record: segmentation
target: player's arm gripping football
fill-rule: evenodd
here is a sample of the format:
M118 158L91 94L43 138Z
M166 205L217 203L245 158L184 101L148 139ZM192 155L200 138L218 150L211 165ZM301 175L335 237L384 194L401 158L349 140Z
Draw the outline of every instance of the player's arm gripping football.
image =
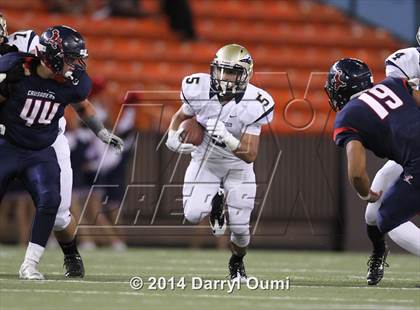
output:
M254 135L245 133L241 136L239 147L235 150L233 152L237 157L243 160L248 163L254 162L255 161L257 157L260 137L259 135Z
M179 127L181 123L185 120L193 117L193 115L189 115L184 113L182 107L172 116L168 132L168 137L166 142L166 146L171 150L183 154L188 154L195 150L195 146L188 143L181 143L180 136L183 130L183 129Z
M115 135L111 133L106 129L101 121L97 118L95 110L92 104L87 99L83 101L72 105L75 110L81 119L95 134L100 140L107 144L109 144L118 152L122 152L124 147L124 143L122 139Z
M346 145L346 149L348 161L348 174L349 182L357 192L360 198L369 202L375 202L381 197L382 191L378 193L375 192L370 189L370 180L368 175L366 171L366 152L364 147L361 142L356 140L352 140Z
M248 163L254 162L257 156L259 143L259 136L245 133L241 136L240 140L233 136L226 128L222 121L218 121L218 120L214 118L207 121L206 127L207 131L211 134L214 140L220 143L224 143L229 150L236 156L244 161Z

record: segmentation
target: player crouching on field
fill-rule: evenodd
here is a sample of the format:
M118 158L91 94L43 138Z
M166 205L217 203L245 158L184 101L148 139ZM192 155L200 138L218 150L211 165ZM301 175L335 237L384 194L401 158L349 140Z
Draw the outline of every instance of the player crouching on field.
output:
M172 117L166 144L170 150L181 153L191 153L192 159L185 173L183 192L184 216L190 223L198 223L206 216L210 214L210 224L214 233L218 235L223 234L226 224L223 208L225 199L229 215L229 226L231 233L231 247L232 255L229 262L230 279L245 280L246 276L243 260L250 240L249 225L250 217L254 204L256 189L253 163L257 157L261 127L271 122L273 118L274 103L272 97L265 91L249 83L253 70L253 61L247 49L239 45L231 44L223 47L218 51L210 67L210 74L199 73L184 77L180 94L182 106ZM194 117L205 130L202 143L196 146L181 141L183 129L180 125L183 121ZM223 190L219 190L222 183ZM224 200L224 191L227 192Z
M370 226L368 232L373 245L373 252L368 262L367 284L376 286L383 277L386 260L389 251L385 243L385 235L400 225L407 222L420 211L420 104L414 95L415 91L406 79L390 77L373 86L372 73L367 65L359 60L347 58L338 61L331 67L325 87L332 109L338 112L335 119L334 128L334 140L337 145L345 148L348 160L348 175L349 181L361 199L370 203L375 203L381 199L380 206L376 214L375 225ZM369 177L366 171L366 149L370 150L378 157L390 159L402 166L402 172L392 185L384 192L372 190Z
M386 71L386 76L391 77L405 79L413 89L413 97L420 103L420 93L419 89L420 75L420 28L419 26L416 38L419 46L415 47L410 47L398 50L391 54L385 61ZM407 221L389 232L388 235L396 244L415 255L420 256L420 228L410 221ZM403 171L403 167L394 161L388 160L384 166L377 172L371 186L372 190L377 192L381 191L386 192L399 178ZM377 214L382 202L382 198L374 203L368 203L365 214L365 219L367 226L367 234L372 243L374 253L377 247L385 247L385 240L378 244L375 240L375 231Z

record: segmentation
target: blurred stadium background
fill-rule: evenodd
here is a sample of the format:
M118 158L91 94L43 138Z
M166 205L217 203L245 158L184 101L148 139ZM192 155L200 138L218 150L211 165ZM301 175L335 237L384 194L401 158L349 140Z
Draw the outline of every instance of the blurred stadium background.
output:
M107 124L124 137L130 146L121 157L108 154L79 123L72 113L67 114L67 134L71 143L74 183L73 212L80 217L80 240L85 248L109 244L121 250L125 244L136 246L159 246L224 247L227 240L210 238L210 231L206 221L201 227L187 228L182 217L181 187L188 156L178 157L166 149L162 142L170 117L180 105L178 92L182 78L192 73L209 71L209 64L218 48L227 43L239 43L248 48L255 61L255 74L252 82L270 92L276 102L275 119L270 127L265 128L255 169L258 182L258 196L253 215L253 234L251 247L342 250L368 250L364 221L364 206L347 184L343 153L334 146L331 137L332 116L323 89L326 72L334 61L343 57L357 57L368 63L373 70L376 82L384 78L384 59L395 50L414 44L415 31L420 23L420 1L350 0L321 1L237 0L74 0L1 0L0 11L7 17L9 32L32 28L39 34L50 25L64 24L75 28L84 35L89 51L88 72L95 82L91 97ZM18 183L5 198L0 209L0 242L26 244L33 212L32 202ZM370 156L369 161L370 176L384 163Z

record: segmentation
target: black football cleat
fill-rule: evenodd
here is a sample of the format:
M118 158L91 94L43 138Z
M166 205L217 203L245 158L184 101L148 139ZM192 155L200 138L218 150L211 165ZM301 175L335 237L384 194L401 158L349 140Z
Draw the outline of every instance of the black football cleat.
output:
M388 262L387 264L386 259L389 253L389 249L387 247L383 253L373 253L370 257L367 263L368 267L367 280L367 284L370 285L376 285L382 280L384 273L384 271L385 267L389 267Z
M229 265L229 277L231 281L238 281L242 283L247 281L247 276L244 265L243 261L231 262L230 260Z
M85 273L84 268L83 262L81 256L78 254L73 254L71 255L65 255L64 260L64 265L66 269L65 277L72 278L83 278Z
M224 212L224 193L223 188L220 188L219 190L213 198L211 203L212 207L209 219L210 224L212 231L215 236L220 236L224 235L226 229L227 223Z

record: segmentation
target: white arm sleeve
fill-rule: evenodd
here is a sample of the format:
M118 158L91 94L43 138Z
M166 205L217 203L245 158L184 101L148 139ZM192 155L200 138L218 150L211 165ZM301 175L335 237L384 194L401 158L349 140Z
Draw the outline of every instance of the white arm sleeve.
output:
M39 36L32 30L29 30L25 31L21 31L15 32L8 36L8 44L16 46L20 52L30 53L35 54L36 48L36 47L39 43Z
M204 85L209 85L208 76L204 74L198 73L188 76L184 77L181 85L180 98L182 103L183 103L182 107L182 111L187 115L193 116L198 114L198 111L200 111L201 107L204 103L204 101L200 100L200 96L204 91Z
M190 105L184 103L182 106L182 112L187 115L192 116L196 115L195 114L194 110L192 109Z
M183 92L183 88L182 90L181 88L180 97L182 104L182 110L184 114L193 116L194 114L195 116L195 112L190 103Z
M259 124L251 124L246 127L245 132L247 134L256 135L260 135L261 131L261 125Z
M245 123L248 124L245 129L244 132L249 134L258 135L261 133L261 129L263 125L270 123L273 119L274 115L274 108L275 104L273 99L270 94L262 90L260 90L255 94L257 99L251 102L247 102L246 106L247 110L247 115Z
M408 48L399 50L395 52L388 57L385 62L386 68L386 76L389 77L399 78L403 78L408 80L416 78L420 78L420 48Z

